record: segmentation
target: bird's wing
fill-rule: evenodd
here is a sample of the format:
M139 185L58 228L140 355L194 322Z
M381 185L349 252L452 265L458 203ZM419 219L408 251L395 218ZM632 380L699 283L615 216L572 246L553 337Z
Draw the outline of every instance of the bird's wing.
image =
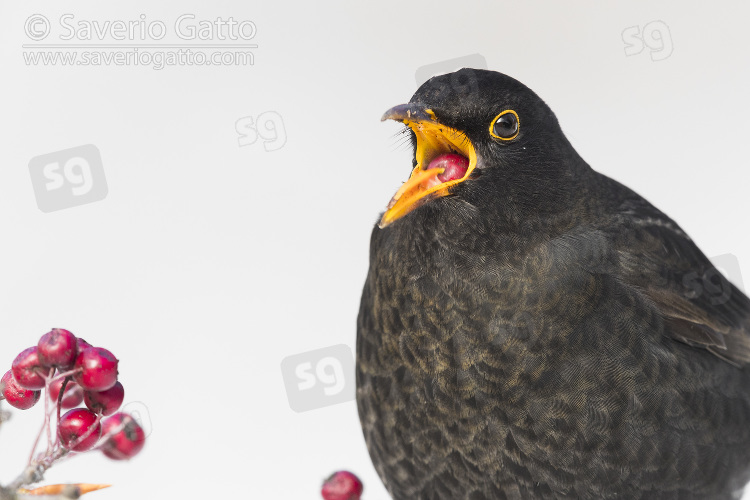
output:
M674 339L696 347L703 348L731 363L740 366L750 363L750 299L723 276L678 225L643 199L629 200L618 215L617 226L621 229L612 233L619 262L619 274L624 281L641 289L642 293L650 299L662 314L665 324L665 334Z

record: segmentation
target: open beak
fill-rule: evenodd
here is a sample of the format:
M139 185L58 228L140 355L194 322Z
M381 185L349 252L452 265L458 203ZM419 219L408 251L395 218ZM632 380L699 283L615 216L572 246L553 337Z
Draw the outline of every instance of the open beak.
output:
M474 147L463 132L444 125L437 120L433 111L415 103L410 103L393 107L382 116L382 121L389 119L400 121L411 128L416 136L416 165L409 178L396 193L388 205L378 227L383 228L432 199L450 194L450 188L468 179L476 166L477 160ZM445 153L459 154L467 158L469 162L468 167L463 177L442 182L438 177L446 169L442 168L428 168L432 160Z

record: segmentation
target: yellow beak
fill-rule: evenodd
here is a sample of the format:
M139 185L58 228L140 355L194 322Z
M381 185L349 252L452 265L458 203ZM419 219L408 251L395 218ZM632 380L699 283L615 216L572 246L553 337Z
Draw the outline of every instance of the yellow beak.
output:
M378 226L383 228L432 199L450 194L451 187L462 182L468 178L476 167L477 159L473 145L463 132L439 123L432 110L410 103L391 108L383 115L382 120L392 119L401 122L410 127L416 136L416 165L409 178L396 193L388 205ZM445 171L441 168L426 169L431 160L444 153L458 153L469 159L468 169L462 178L442 182L436 177Z

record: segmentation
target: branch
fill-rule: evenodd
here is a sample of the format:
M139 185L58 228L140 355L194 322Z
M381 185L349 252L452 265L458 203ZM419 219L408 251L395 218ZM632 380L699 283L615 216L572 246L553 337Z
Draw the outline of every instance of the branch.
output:
M11 417L11 413L2 409L2 400L0 397L0 428L4 422L9 420Z
M36 465L30 465L10 484L6 487L0 489L0 500L6 500L2 495L3 491L6 494L11 493L15 499L17 490L25 486L36 483L42 480L44 473L48 468L41 464Z
M55 495L39 495L23 493L19 493L14 490L6 488L0 488L0 500L75 500L80 498L81 492L77 485L69 484L71 485L65 485L60 493Z
M19 500L26 497L33 497L18 492L22 487L34 484L42 481L44 474L54 461L67 453L67 451L63 451L56 456L53 460L46 460L27 466L21 474L11 483L6 487L0 486L0 500ZM33 498L39 499L42 496L34 495ZM80 490L77 496L70 498L78 498L80 495Z

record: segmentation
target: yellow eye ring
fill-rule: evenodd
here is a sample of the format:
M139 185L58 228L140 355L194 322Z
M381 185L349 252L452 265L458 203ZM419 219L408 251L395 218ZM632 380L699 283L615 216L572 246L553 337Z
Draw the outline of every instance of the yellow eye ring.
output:
M489 132L491 136L501 140L507 141L512 140L517 136L520 130L520 120L518 114L514 110L505 110L498 114L491 122L489 126ZM501 117L510 113L514 118L515 122L514 124L515 126L514 132L511 136L504 137L495 133L495 126Z

